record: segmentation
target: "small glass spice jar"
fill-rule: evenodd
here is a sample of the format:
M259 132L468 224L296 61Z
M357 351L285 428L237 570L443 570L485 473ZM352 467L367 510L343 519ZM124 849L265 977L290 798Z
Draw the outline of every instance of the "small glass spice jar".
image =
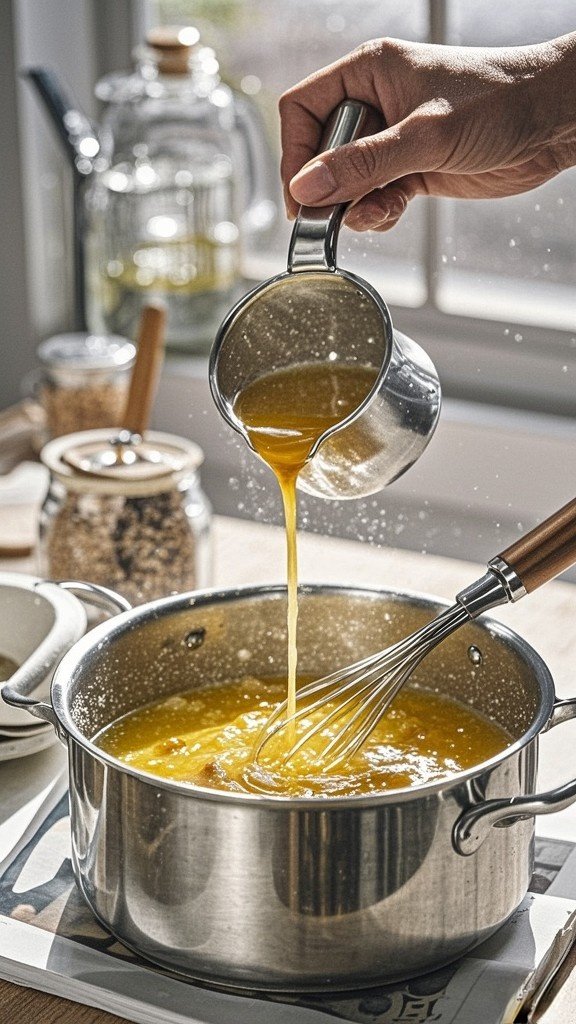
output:
M75 333L54 336L41 343L36 351L41 367L41 376L38 391L38 397L45 413L46 423L46 440L83 430L120 426L127 398L130 374L137 348L129 341L119 336Z
M42 449L41 459L51 472L50 484L40 517L39 573L47 578L84 580L109 587L122 595L134 605L172 594L206 587L211 581L210 505L201 488L198 471L204 455L197 445L183 438L157 432L146 432L145 458L140 459L138 450L131 449L129 461L110 466L110 455L117 431L111 430L81 432L51 441ZM78 470L78 453L89 452L87 466L96 452L105 456L103 469L91 468L89 472Z

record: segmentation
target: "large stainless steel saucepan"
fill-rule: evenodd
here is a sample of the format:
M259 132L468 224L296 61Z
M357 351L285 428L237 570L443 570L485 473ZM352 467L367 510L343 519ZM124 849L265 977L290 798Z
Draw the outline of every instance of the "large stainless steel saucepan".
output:
M107 723L154 699L210 681L216 684L245 675L286 673L285 588L263 587L169 597L122 613L91 631L64 656L53 678L50 703L30 704L25 696L7 687L8 701L52 722L69 751L73 864L78 884L96 916L123 942L151 961L195 979L242 988L297 991L362 987L428 971L459 957L497 929L522 901L531 877L535 814L557 810L576 800L576 781L535 796L538 735L576 715L576 699L557 701L548 668L534 650L514 632L488 619L470 623L434 651L414 675L413 685L432 686L494 718L513 738L510 746L493 759L442 782L369 796L297 799L207 790L159 779L122 764L96 747L92 739ZM304 674L321 674L404 636L438 613L443 604L431 598L403 593L316 586L301 589L299 665ZM471 644L482 656L468 657Z

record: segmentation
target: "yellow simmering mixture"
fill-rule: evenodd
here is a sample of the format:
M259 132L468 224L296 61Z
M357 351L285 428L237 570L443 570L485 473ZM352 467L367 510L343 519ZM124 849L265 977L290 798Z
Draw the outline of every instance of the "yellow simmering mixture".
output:
M165 778L216 789L271 793L294 796L378 793L390 789L418 785L447 777L483 762L509 745L511 739L505 731L472 709L426 690L404 689L359 752L345 764L327 772L317 761L318 752L326 746L328 733L322 732L286 765L281 759L286 747L286 737L270 740L256 764L252 756L255 739L273 709L286 697L286 680L245 678L234 684L180 693L140 709L111 724L96 737L97 745L130 766ZM305 728L313 719L304 720Z

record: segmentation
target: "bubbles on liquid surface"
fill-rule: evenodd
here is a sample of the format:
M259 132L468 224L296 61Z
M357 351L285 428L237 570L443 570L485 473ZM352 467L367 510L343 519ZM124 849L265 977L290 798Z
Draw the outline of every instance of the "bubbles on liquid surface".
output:
M186 647L191 650L195 650L202 646L207 631L202 627L200 628L193 630L187 634L184 640Z
M471 663L476 666L483 664L483 655L479 648L474 645L470 645L467 651L468 658Z

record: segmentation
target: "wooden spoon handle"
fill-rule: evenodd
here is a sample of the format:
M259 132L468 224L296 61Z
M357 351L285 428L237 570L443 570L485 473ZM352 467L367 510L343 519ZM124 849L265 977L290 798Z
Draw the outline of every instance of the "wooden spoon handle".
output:
M512 568L529 593L549 581L576 562L576 499L574 499L500 554L500 558Z
M128 397L122 426L132 433L143 435L148 426L152 407L164 354L166 315L164 306L160 304L147 304L142 311L139 329L137 353L131 377Z

